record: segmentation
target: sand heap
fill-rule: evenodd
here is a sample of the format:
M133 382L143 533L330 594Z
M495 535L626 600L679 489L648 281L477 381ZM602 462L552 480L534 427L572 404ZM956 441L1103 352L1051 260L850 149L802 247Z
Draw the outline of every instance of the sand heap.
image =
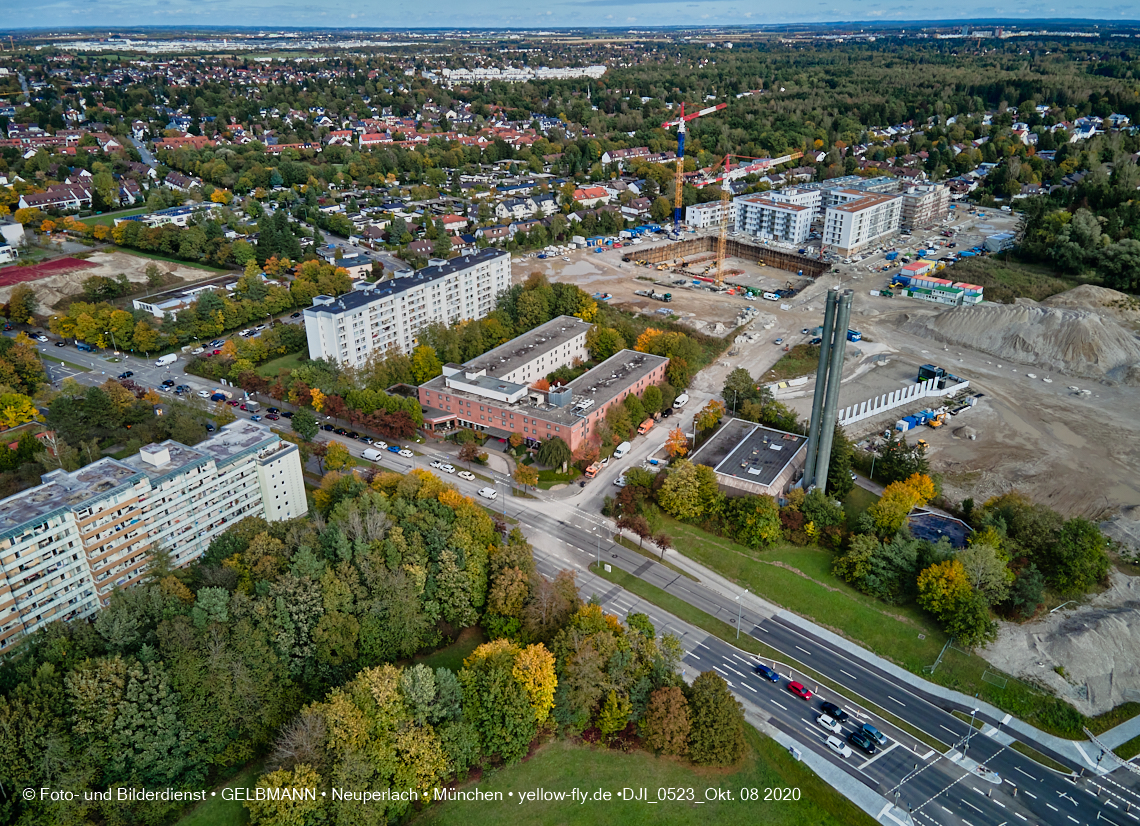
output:
M1018 299L1016 303L952 308L934 316L909 317L903 326L904 331L948 343L981 350L1003 360L1021 362L1038 368L1086 378L1122 381L1131 384L1140 384L1140 339L1115 320L1092 310L1049 306L1026 299Z
M1133 329L1140 329L1140 300L1118 291L1091 285L1081 285L1071 290L1043 299L1042 305L1061 308L1090 310L1098 314L1119 322Z

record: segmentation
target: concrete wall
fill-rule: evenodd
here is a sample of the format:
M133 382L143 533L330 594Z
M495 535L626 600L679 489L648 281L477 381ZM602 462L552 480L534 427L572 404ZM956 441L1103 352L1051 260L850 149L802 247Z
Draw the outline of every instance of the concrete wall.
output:
M826 271L829 265L816 259L755 244L732 239L726 241L726 255L753 261L763 261L764 265L793 272L803 271L803 275L814 278ZM716 252L718 237L707 235L698 238L632 251L625 256L625 260L644 260L651 264L664 262L679 258L686 258L702 252Z
M838 417L838 424L845 426L877 416L889 410L930 397L941 397L950 396L969 387L969 382L965 381L939 390L935 379L929 379L924 381L841 410Z

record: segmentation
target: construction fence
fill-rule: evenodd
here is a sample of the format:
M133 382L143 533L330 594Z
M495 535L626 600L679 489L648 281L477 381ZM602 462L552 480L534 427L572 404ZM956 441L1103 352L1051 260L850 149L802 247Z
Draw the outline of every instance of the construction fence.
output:
M828 265L822 261L795 253L777 250L762 245L730 239L726 243L726 255L795 273L801 273L805 276L815 278L827 270ZM697 238L643 249L632 250L624 256L626 260L641 260L654 264L688 258L705 253L717 253L717 236L706 235Z

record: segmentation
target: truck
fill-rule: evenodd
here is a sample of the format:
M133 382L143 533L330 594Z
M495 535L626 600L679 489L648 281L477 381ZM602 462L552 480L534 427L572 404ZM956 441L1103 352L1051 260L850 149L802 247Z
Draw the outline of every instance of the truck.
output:
M252 413L260 413L260 403L253 400L247 399L243 403L247 412Z
M361 455L365 459L369 461L376 461L383 456L383 451L372 448L368 448L363 451Z
M673 409L680 409L688 402L689 398L688 394L682 393L675 400L673 404Z
M667 303L672 301L672 297L671 293L663 293L652 290L638 290L633 294L640 296L647 297Z
M160 357L155 363L155 367L167 367L174 364L178 358L176 354L168 354Z
M617 447L614 451L613 456L616 459L620 459L628 453L632 446L630 442L625 441L620 444Z
M598 462L594 462L587 467L584 473L585 478L590 479L594 479L601 468L601 464Z
M888 251L885 256L885 260L889 261L893 261L897 259L899 255L898 251Z
M639 426L637 430L637 435L644 435L650 431L655 425L653 418L649 417L644 420Z

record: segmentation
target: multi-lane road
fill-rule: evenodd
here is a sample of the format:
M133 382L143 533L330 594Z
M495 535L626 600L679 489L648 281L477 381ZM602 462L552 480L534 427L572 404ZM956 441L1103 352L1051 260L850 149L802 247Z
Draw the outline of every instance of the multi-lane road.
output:
M673 562L695 574L695 580L611 541L615 526L598 515L604 496L614 493L613 480L660 450L666 426L637 441L622 461L613 461L587 486L531 498L508 497L508 479L488 507L517 519L530 536L540 571L549 575L566 568L575 571L584 594L597 594L605 608L622 616L634 609L649 615L660 632L672 632L683 642L686 677L712 669L724 676L753 719L762 720L770 729L843 773L838 784L868 810L867 799L880 801L879 820L940 826L1024 824L1140 826L1140 790L1135 775L1119 770L1106 776L1071 763L1063 754L1049 755L1072 768L1074 775L1052 771L1014 750L1003 720L985 720L979 731L949 712L971 713L970 705L947 700L918 678L900 679L849 643L842 644L782 611L745 597L689 561L673 555ZM639 599L588 570L595 560L639 577L732 626L740 616L740 630L780 653L766 663L782 674L779 683L769 682L754 671L755 657ZM167 369L131 356L112 364L95 355L49 344L36 344L45 353L91 369L84 373L47 361L54 382L68 375L94 385L129 369L138 384L157 387L166 377L197 389L213 389L206 381L182 373L181 361ZM827 733L818 723L820 699L836 703L850 714L842 735L868 721L888 737L887 745L872 756L853 749L850 758L834 754L826 744ZM942 744L934 749L880 715L880 709ZM696 399L663 425L687 427L703 399ZM425 469L433 458L454 458L437 448L425 447L411 462ZM800 680L817 695L807 702L786 690L789 679ZM473 497L487 482L450 477L448 481ZM343 441L357 457L366 445L322 430L321 439ZM379 463L400 471L409 470L409 460L385 453ZM804 669L825 675L839 690L815 684Z

